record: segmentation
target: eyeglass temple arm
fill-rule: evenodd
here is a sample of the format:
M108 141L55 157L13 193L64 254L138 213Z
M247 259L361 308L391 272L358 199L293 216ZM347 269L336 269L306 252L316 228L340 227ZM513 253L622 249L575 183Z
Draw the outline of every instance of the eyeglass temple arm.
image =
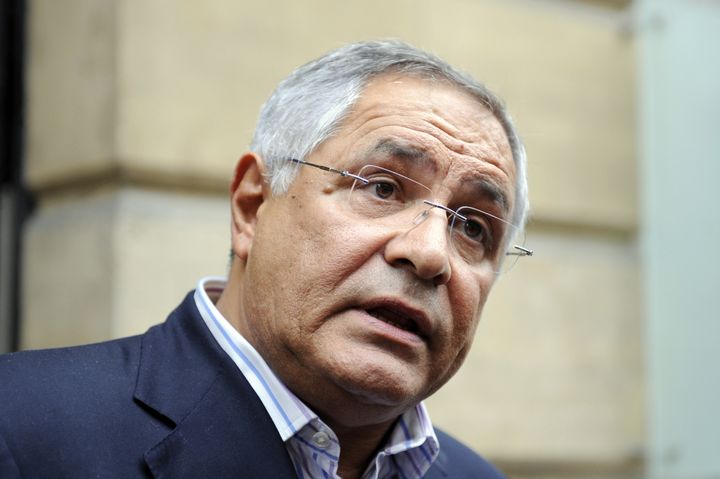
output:
M365 184L369 184L369 180L360 176L351 173L346 170L339 170L323 165L311 163L306 161L292 158L289 158L288 161L303 165L312 166L321 169L325 171L336 173L342 176L347 176L355 179Z
M533 256L534 252L533 250L524 247L519 245L513 245L514 246L512 247L518 251L509 251L505 254L507 255L524 256Z

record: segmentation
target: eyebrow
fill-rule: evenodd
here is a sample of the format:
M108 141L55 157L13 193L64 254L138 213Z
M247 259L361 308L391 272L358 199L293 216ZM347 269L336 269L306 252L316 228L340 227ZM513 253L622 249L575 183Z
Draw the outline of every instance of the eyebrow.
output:
M436 166L428 153L424 150L398 141L390 138L385 138L378 141L370 150L371 154L381 153L396 159L404 160L408 163L425 167L431 166L433 170L436 170Z
M473 190L477 192L479 196L492 202L500 207L503 213L509 213L509 203L507 195L503 188L502 188L494 182L486 178L477 178L469 181L472 185Z
M370 150L371 154L381 153L397 159L405 160L407 163L424 167L430 167L433 171L437 171L437 166L428 153L424 150L398 141L392 138L385 138L378 141ZM475 178L467 180L470 185L470 190L475 192L480 197L497 205L503 213L509 213L509 201L505 190L496 183L487 178Z

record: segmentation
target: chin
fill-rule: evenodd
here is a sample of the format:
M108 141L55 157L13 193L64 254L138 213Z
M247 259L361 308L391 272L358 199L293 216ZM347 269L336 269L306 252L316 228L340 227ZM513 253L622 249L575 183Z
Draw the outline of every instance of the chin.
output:
M334 381L339 387L356 398L362 404L404 409L424 399L427 386L417 371L412 371L406 364L388 364L387 361L383 362L354 361L349 367L335 376ZM396 359L392 362L401 362Z

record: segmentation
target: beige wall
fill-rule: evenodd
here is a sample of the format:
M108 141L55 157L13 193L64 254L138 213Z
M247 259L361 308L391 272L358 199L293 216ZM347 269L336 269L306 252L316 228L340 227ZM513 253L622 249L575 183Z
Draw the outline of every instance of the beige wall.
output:
M622 34L625 18L622 11L563 1L508 1L424 0L345 2L141 0L37 0L30 2L28 142L27 180L40 199L40 207L28 227L25 241L23 347L37 347L78 343L137 333L162 320L201 275L225 273L229 233L225 192L235 159L247 148L259 107L277 82L294 67L347 41L393 36L433 51L476 76L506 98L528 148L533 215L527 240L538 253L500 281L481 321L475 347L464 370L429 402L434 419L512 472L566 472L581 477L630 477L643 444L642 377L638 265L635 244L637 215L632 38Z

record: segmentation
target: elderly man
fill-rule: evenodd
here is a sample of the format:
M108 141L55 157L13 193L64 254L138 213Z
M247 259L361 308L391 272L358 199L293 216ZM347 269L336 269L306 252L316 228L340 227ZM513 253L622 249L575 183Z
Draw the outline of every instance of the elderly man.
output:
M454 375L468 353L483 306L498 274L519 256L531 253L520 242L527 206L524 150L502 105L487 89L437 58L398 42L367 42L346 46L298 69L282 82L262 109L251 151L238 160L230 190L232 263L227 279L205 278L165 322L141 336L75 348L13 354L0 359L0 477L102 477L499 478L503 475L475 453L433 426L422 402Z

